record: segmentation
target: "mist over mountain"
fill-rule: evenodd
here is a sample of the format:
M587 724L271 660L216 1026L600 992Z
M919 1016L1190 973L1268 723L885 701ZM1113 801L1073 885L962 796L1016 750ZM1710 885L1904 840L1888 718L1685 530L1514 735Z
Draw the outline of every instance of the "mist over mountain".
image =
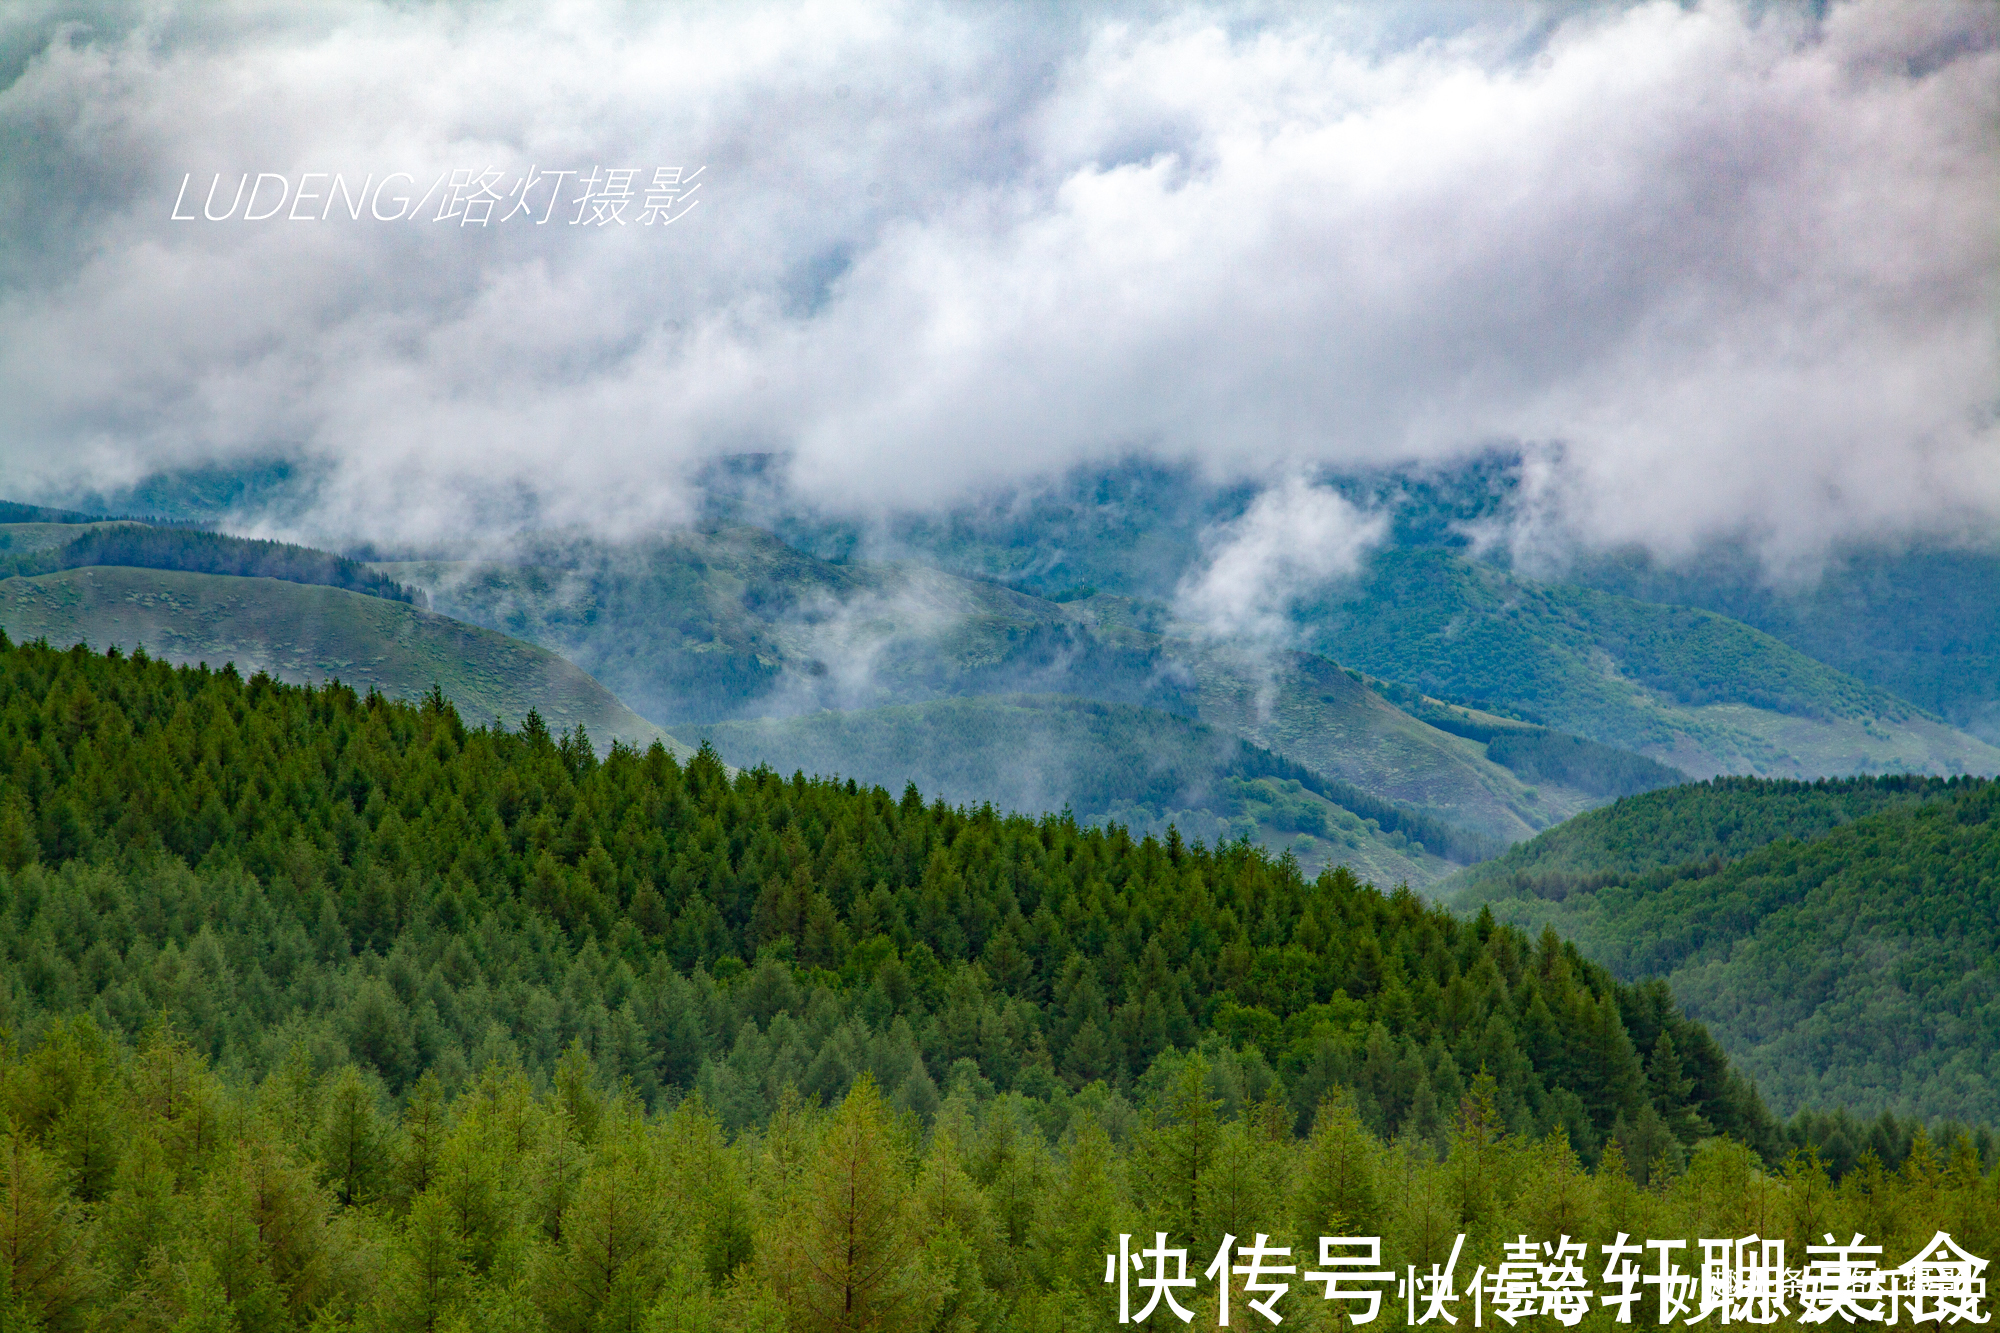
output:
M1158 634L1258 661L1309 652L1444 703L1477 706L1696 772L1983 771L1993 730L1994 337L1993 116L2000 32L1987 5L1743 7L1722 4L1070 14L933 11L869 25L780 6L685 14L594 8L455 29L442 9L242 10L198 22L173 8L91 6L12 19L0 125L31 150L7 155L0 385L19 410L0 480L19 499L206 523L376 560L519 569L463 581L463 613L567 653L658 719L709 720L990 692L1054 691L1189 712L1188 683L1152 643L1052 607L1133 598ZM666 533L756 527L841 574L743 588L706 658L655 608ZM536 173L630 161L685 181L688 211L671 225L564 204ZM280 223L181 209L188 182L234 175L292 199ZM420 210L299 213L312 188L400 173ZM546 210L480 226L451 191L475 159ZM195 337L152 338L193 289L232 294L199 306ZM1696 605L1688 638L1644 606Z
M51 502L151 491L157 503L222 508L292 540L464 542L498 532L586 524L617 536L690 519L716 459L757 453L794 494L847 517L933 512L1135 457L1257 490L1405 466L1451 467L1495 446L1519 454L1518 519L1507 541L1634 545L1675 558L1730 539L1783 567L1845 543L1989 531L2000 501L1993 467L1995 239L1985 223L2000 165L1990 132L2000 41L1990 5L1218 8L1143 13L935 9L870 22L782 5L637 12L593 5L460 26L453 10L252 6L199 17L169 5L18 8L5 26L1 388L17 409L0 485ZM555 203L544 180L535 213L471 226L451 205L452 173L490 170L525 203L535 171L704 172L670 227ZM402 173L421 209L392 223L330 204L333 174L353 185ZM178 199L283 183L286 216L188 217Z

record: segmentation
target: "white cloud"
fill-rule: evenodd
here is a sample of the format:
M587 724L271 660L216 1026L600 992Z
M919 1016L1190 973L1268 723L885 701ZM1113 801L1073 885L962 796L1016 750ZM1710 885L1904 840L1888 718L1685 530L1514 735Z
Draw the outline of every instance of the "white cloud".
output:
M1574 536L1675 550L1709 535L1747 533L1781 557L1846 536L1987 527L2000 515L2000 242L1990 204L2000 193L2000 25L1986 4L1836 4L1823 22L1786 8L1653 4L1588 10L1542 27L1543 10L1478 7L1471 25L1419 40L1387 36L1381 8L1258 14L1200 8L1038 23L1008 11L896 4L464 10L352 5L179 13L166 5L53 41L0 96L0 396L14 409L0 483L18 492L117 482L165 466L285 453L326 466L319 530L370 537L475 533L497 516L652 525L684 515L688 467L745 448L790 453L793 483L832 506L923 505L1134 449L1270 480L1330 466L1448 458L1501 439L1548 445L1543 509ZM182 173L438 171L490 163L508 168L709 163L703 207L671 229L166 222ZM1277 513L1329 503L1294 483L1276 491Z
M1364 513L1336 492L1292 478L1261 493L1241 517L1206 535L1206 561L1178 590L1177 612L1219 639L1283 646L1298 628L1291 614L1293 601L1332 580L1356 573L1365 554L1382 540L1389 522L1386 513Z

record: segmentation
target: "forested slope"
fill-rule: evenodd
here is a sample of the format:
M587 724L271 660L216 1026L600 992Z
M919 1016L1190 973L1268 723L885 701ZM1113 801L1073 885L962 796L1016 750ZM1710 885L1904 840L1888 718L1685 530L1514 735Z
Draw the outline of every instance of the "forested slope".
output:
M1633 796L1577 817L1460 874L1438 888L1441 895L1467 910L1499 897L1561 900L1569 895L1670 867L1690 867L1688 873L1703 873L1778 839L1812 839L1858 817L1890 807L1948 795L1953 789L1945 779L1900 775L1813 781L1724 777Z
M1485 904L1501 918L1533 928L1552 924L1621 977L1666 979L1782 1107L1833 1106L2000 1120L2000 785L1989 780L1887 778L1810 785L1732 780L1647 794L1584 817L1469 873L1460 905Z
M1821 1227L1866 1229L1900 1263L1939 1226L1988 1253L2000 1213L1991 1137L1884 1124L1837 1185L1791 1142L1662 985L1623 986L1557 939L1454 916L1330 871L1314 881L1247 845L1191 846L820 781L617 747L602 761L582 732L469 730L439 695L420 706L129 657L0 645L0 1111L0 1319L43 1330L236 1328L1061 1330L1110 1326L1116 1305L1098 1279L1119 1232L1165 1231L1193 1252L1264 1230L1309 1259L1321 1234L1381 1234L1385 1265L1442 1263L1461 1230L1468 1260L1492 1264L1511 1235L1813 1235ZM1348 1313L1302 1288L1283 1307L1296 1328L1332 1327ZM1214 1319L1216 1294L1205 1285L1189 1304Z
M1361 1077L1366 1115L1385 1132L1414 1121L1431 1134L1473 1070L1493 1071L1510 1125L1563 1127L1592 1155L1620 1121L1651 1124L1691 1109L1712 1124L1769 1144L1772 1123L1699 1029L1680 1020L1663 990L1626 991L1549 936L1540 943L1378 892L1337 871L1315 881L1243 844L1207 849L974 810L757 771L730 781L717 761L619 750L601 764L581 737L468 730L439 697L420 709L372 697L29 645L8 649L0 741L0 866L9 876L10 1027L31 1032L41 1016L87 1008L133 1033L164 1007L213 1058L251 1074L269 1068L296 1042L362 1057L398 1090L423 1067L468 1068L483 1041L525 1044L538 1067L579 1034L646 1090L708 1077L733 1123L761 1120L784 1076L758 1029L697 1022L705 991L765 957L802 968L757 969L763 1011L862 1020L871 1040L897 1040L940 1073L969 1058L989 1081L1129 1085L1161 1052L1217 1025L1253 1043L1290 1081L1299 1117L1332 1082ZM1696 1087L1690 1108L1648 1096L1645 1062L1667 1032ZM889 1090L921 1102L928 1080L913 1063ZM832 1029L799 1029L799 1077ZM859 1066L833 1062L813 1086L837 1094Z

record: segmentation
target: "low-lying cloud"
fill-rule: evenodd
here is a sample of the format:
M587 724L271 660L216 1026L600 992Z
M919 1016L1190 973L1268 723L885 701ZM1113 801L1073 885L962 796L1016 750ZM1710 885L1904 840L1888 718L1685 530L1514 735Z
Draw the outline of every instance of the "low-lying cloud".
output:
M1147 454L1272 483L1259 523L1367 530L1293 476L1458 457L1503 442L1542 458L1534 519L1585 543L1642 542L1669 554L1726 534L1785 558L1849 538L1986 531L2000 514L2000 238L1990 211L2000 192L2000 22L1989 4L1862 2L1827 9L1662 3L1565 10L1476 6L1451 25L1435 10L1163 7L1083 15L930 5L652 7L112 6L14 21L0 52L27 53L0 97L0 400L9 403L0 487L46 498L122 484L162 469L288 457L322 480L297 535L354 540L466 539L515 523L653 527L690 514L689 474L722 453L775 452L794 491L834 510L932 506L1096 460ZM496 167L508 186L530 167L561 170L706 168L698 206L670 226L353 220L172 221L179 185L251 174L439 177ZM1216 554L1194 599L1253 565L1283 582L1292 557L1250 525Z
M1335 579L1357 572L1366 553L1381 541L1389 526L1386 513L1365 513L1336 492L1293 478L1260 494L1245 514L1208 535L1206 563L1183 583L1176 600L1178 613L1217 638L1282 646L1297 632L1292 603Z

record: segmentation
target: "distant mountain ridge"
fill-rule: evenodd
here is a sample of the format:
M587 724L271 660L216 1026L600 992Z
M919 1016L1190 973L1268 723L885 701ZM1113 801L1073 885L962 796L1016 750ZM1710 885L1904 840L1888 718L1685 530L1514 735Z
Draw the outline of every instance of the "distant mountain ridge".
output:
M358 562L314 548L187 529L154 527L135 521L107 521L81 526L73 539L57 543L39 531L13 555L0 554L0 578L21 575L30 576L92 566L117 566L276 579L294 583L334 587L395 601L413 602L412 591Z
M1990 545L1843 546L1818 573L1795 585L1773 574L1761 554L1738 542L1715 542L1672 564L1624 551L1601 556L1581 547L1547 559L1533 579L1507 570L1507 537L1523 514L1521 455L1494 450L1448 465L1410 465L1323 476L1314 479L1387 523L1387 539L1363 581L1375 585L1382 564L1435 559L1431 573L1455 580L1467 569L1485 570L1518 590L1555 592L1585 606L1583 634L1559 633L1564 615L1515 635L1522 651L1450 699L1518 710L1590 739L1645 752L1695 773L1743 772L1809 777L1857 771L2000 772L2000 553ZM1245 514L1258 493L1254 484L1204 480L1193 468L1131 460L1085 468L935 514L893 514L873 526L815 516L808 505L788 507L760 473L715 468L707 478L711 511L771 527L800 548L843 560L873 552L1001 581L1020 590L1067 598L1080 589L1165 599L1210 556L1209 541ZM1293 611L1306 647L1428 693L1447 688L1450 642L1365 663L1326 615L1353 589L1332 588ZM1824 677L1737 629L1686 616L1687 607L1720 614L1897 701L1828 711ZM1590 593L1607 593L1662 609L1727 651L1696 651L1676 633L1653 634ZM1557 697L1535 701L1509 693L1514 671L1543 671L1556 658ZM1469 629L1480 629L1477 605L1457 607ZM1949 724L1895 716L1910 705ZM1592 679L1607 672L1629 676L1623 687ZM1735 679L1746 664L1764 678ZM1967 747L1955 729L1982 742Z
M1767 554L1740 540L1715 540L1670 561L1634 551L1594 552L1538 520L1543 556L1530 585L1610 592L1643 603L1698 608L1731 617L1856 680L2000 747L2000 550L1986 541L1847 542L1830 551L1822 568L1773 572ZM1208 478L1192 466L1133 457L1080 467L933 512L894 512L866 519L823 512L787 486L783 455L747 454L714 459L695 475L693 496L704 523L768 528L797 551L834 563L911 561L1065 603L1093 592L1164 601L1210 554L1210 541L1252 506L1260 490L1252 481ZM1439 551L1505 573L1510 537L1528 517L1528 461L1520 451L1494 447L1452 462L1391 465L1309 478L1387 522L1385 551ZM1824 726L1799 713L1741 711L1752 699L1700 704L1674 724L1695 734L1690 752L1648 751L1690 771L1818 777L1856 770L1993 771L1994 755L1970 751L1931 724L1901 727ZM180 521L262 520L284 526L311 512L319 473L276 455L227 467L206 466L160 473L110 494L68 497L71 510L163 514ZM1549 715L1546 722L1627 749L1633 740ZM1421 688L1420 682L1385 663L1371 674ZM1355 666L1329 643L1314 646Z
M1813 578L1796 587L1774 586L1748 552L1726 547L1706 553L1682 566L1666 566L1631 551L1577 562L1568 576L1595 588L1645 600L1699 606L1737 618L1818 659L1904 698L1993 744L2000 744L2000 552L1973 547L1923 546L1894 552L1860 549L1837 551Z
M662 724L678 729L837 710L874 710L947 698L1056 693L1197 718L1326 776L1503 842L1521 838L1601 799L1591 792L1544 779L1535 787L1485 756L1486 745L1418 722L1326 659L1287 651L1249 655L1191 637L1161 606L1103 593L1060 603L920 565L841 564L810 557L757 528L722 528L613 547L593 542L527 544L517 563L403 562L373 566L391 578L423 588L441 610L544 643L576 661Z
M545 649L411 606L412 593L354 561L305 548L176 529L154 529L130 521L56 525L40 521L0 527L0 627L16 639L132 650L142 645L155 656L174 663L235 663L245 675L262 670L283 681L320 683L333 678L400 699L417 699L436 686L470 717L518 726L532 708L562 732L581 724L600 746L617 739L642 747L657 739L684 756L691 749L625 706L587 674ZM49 529L80 537L52 541Z
M1341 863L1380 884L1429 883L1459 864L1498 854L1498 840L1456 827L1430 813L1342 783L1202 723L1140 707L1049 695L955 697L880 709L710 724L687 732L690 739L709 739L724 758L745 768L761 764L845 777L897 791L909 782L952 803L1032 814L1066 808L1084 822L1120 822L1136 836L1166 836L1171 825L1186 838L1215 844L1245 837L1278 851L1292 851L1307 874Z
M1381 551L1354 585L1332 590L1299 610L1318 651L1441 698L1502 711L1654 757L1701 777L1732 772L1808 777L1865 771L2000 772L2000 749L1960 732L1908 703L1802 653L1776 638L1711 611L1646 602L1569 585L1535 583L1447 550Z
M1144 598L1081 587L1057 591L1060 601L920 564L819 559L758 528L729 526L621 544L547 536L526 540L511 558L479 563L377 563L386 576L426 588L435 604L467 619L535 639L579 662L664 725L699 724L1010 693L1059 693L1195 716L1328 775L1506 840L1522 838L1602 799L1694 776L1733 772L1809 777L1865 770L2000 771L2000 751L1757 630L1708 611L1651 604L1575 586L1538 584L1442 548L1380 551L1359 581L1299 606L1299 623L1315 653L1231 647ZM1521 730L1451 722L1486 708ZM1358 689L1336 664L1361 669L1375 685Z

